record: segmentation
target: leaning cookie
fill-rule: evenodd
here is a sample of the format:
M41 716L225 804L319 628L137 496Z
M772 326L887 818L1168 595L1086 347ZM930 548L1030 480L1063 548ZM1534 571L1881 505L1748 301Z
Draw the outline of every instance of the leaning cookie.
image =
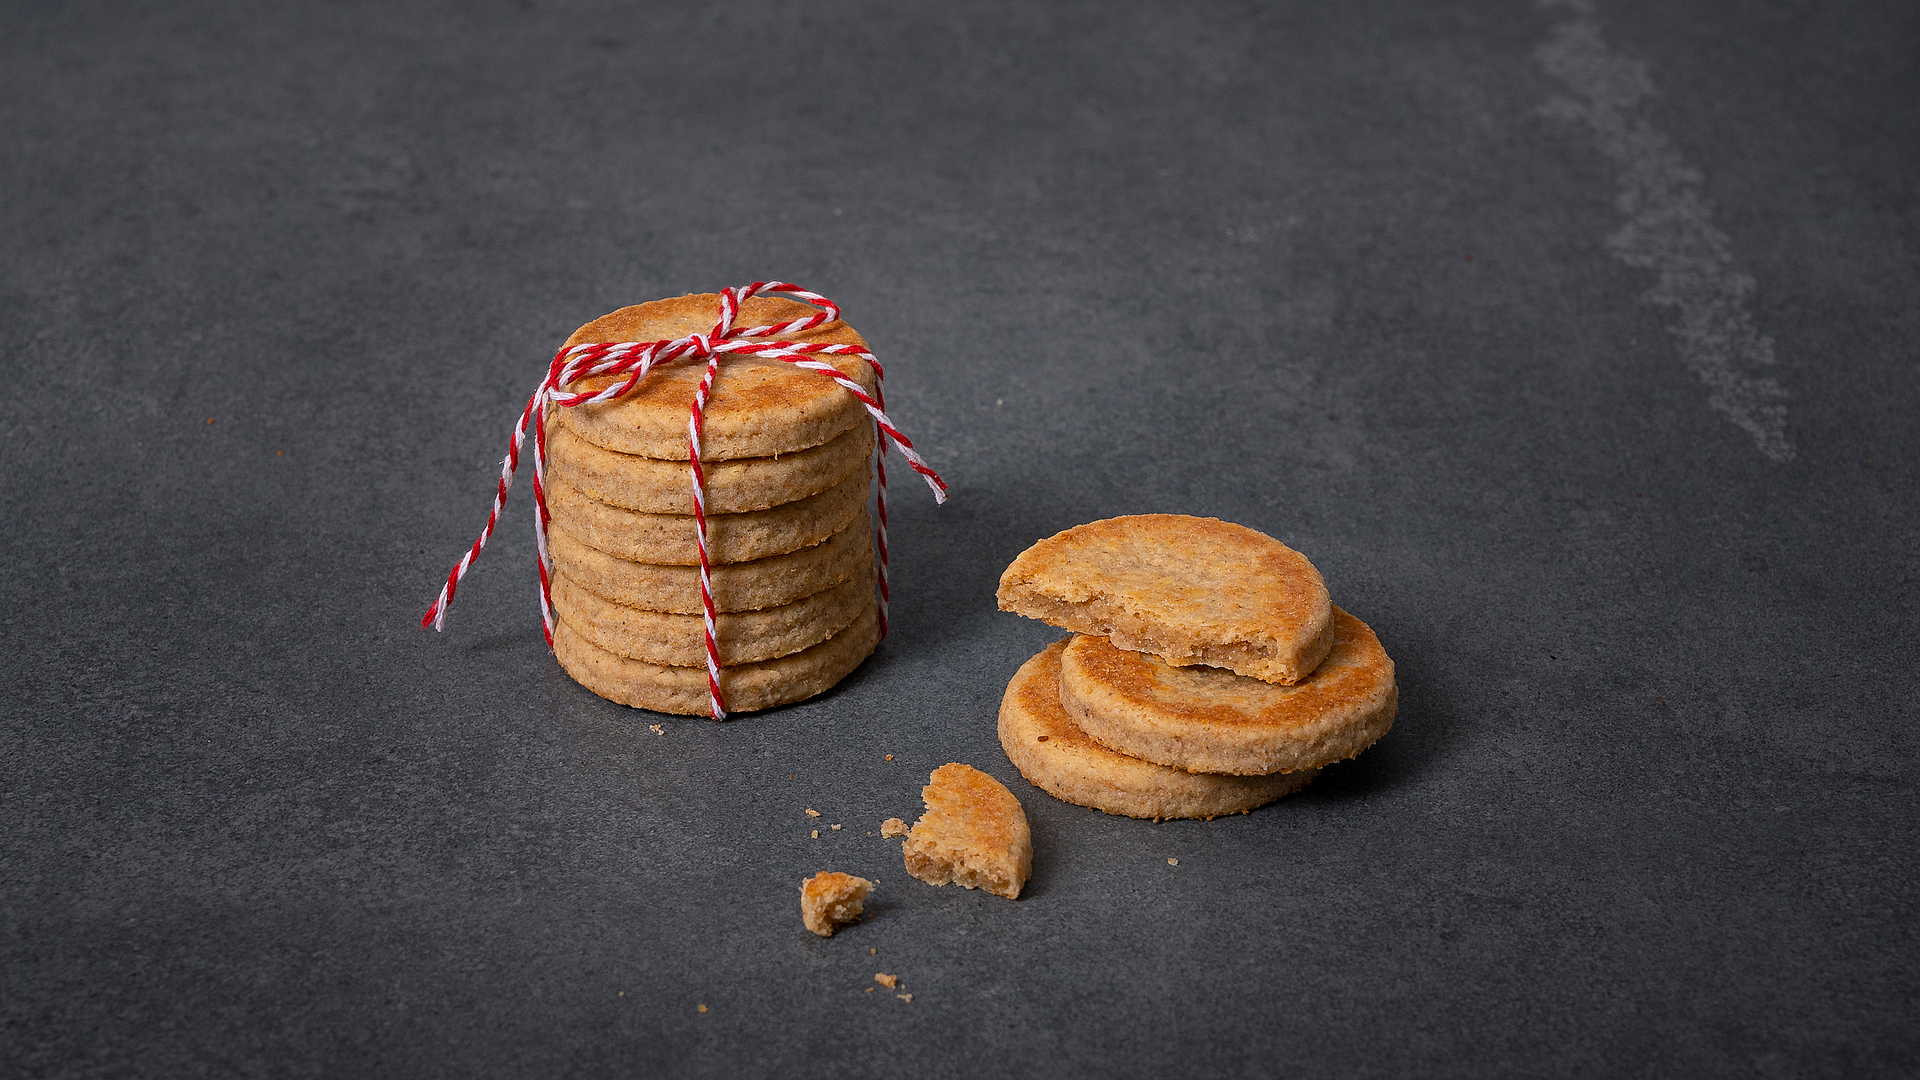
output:
M999 712L999 738L1011 761L1030 782L1062 800L1114 814L1142 818L1204 818L1249 810L1300 790L1318 773L1317 769L1265 776L1240 776L1193 773L1135 759L1103 748L1077 728L1060 703L1059 686L1060 663L1067 641L1053 643L1022 666L1008 686Z
M1058 696L1065 711L1088 736L1116 752L1174 768L1203 772L1256 775L1313 768L1355 756L1388 731L1398 710L1394 665L1369 626L1342 610L1334 608L1334 648L1310 676L1293 686L1278 686L1211 667L1175 667L1153 657L1121 648L1100 637L1082 636L1071 641L1061 658Z
M773 660L722 668L719 679L730 712L748 712L799 701L830 689L872 653L879 638L876 612L870 605L849 627L809 649ZM657 665L623 657L596 646L563 619L557 621L553 644L556 657L568 674L592 692L615 702L654 711L687 715L709 715L711 707L706 668Z
M1281 685L1304 679L1325 656L1332 642L1330 598L1320 574L1303 555L1257 530L1211 518L1150 514L1107 519L1079 526L1035 543L1012 562L1001 577L996 595L1001 608L1084 634L1109 636L1121 647L1154 654L1178 665L1210 665Z

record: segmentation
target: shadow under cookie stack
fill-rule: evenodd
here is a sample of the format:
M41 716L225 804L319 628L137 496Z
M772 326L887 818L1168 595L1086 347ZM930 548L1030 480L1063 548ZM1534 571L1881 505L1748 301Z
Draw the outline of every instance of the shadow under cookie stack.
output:
M1064 801L1137 818L1207 818L1251 809L1301 789L1327 764L1355 756L1388 731L1398 710L1393 665L1369 626L1331 604L1322 576L1300 553L1257 531L1215 519L1142 514L1093 522L1042 540L1017 557L999 581L999 607L1077 632L1024 663L1007 688L999 715L999 737L1012 763L1035 785Z
M826 376L779 361L733 355L721 367L704 412L701 455L719 678L728 711L750 711L798 701L829 689L873 652L880 635L872 519L867 509L876 429L860 400ZM549 410L545 473L555 653L564 670L590 690L618 703L667 713L706 715L710 707L699 553L688 445L688 413L706 364L676 363L654 369L637 387L613 401ZM705 293L623 308L583 326L568 344L669 340L712 329L721 298ZM815 313L803 304L775 297L750 297L740 306L739 326L774 325ZM866 345L851 328L838 321L769 341ZM872 394L875 372L858 356L820 356ZM622 377L604 376L575 384L575 391L601 391Z

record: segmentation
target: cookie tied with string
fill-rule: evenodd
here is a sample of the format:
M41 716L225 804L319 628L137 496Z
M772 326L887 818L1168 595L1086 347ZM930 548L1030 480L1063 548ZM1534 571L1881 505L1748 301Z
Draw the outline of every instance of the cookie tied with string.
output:
M715 294L688 295L624 308L586 324L560 350L519 418L485 530L453 571L422 623L438 629L459 583L493 532L530 433L544 632L563 668L585 687L614 701L664 712L726 714L795 702L831 687L869 655L887 630L886 455L896 449L944 502L945 486L884 412L879 364L830 299L782 282L758 282ZM870 482L878 477L873 517L866 512Z

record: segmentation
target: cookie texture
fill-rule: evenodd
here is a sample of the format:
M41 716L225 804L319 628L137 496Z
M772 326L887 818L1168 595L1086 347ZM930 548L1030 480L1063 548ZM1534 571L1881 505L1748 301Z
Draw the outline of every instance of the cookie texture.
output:
M1011 899L1016 898L1031 874L1032 857L1031 833L1023 810L1016 797L994 778L963 763L950 763L933 770L923 794L926 810L910 830L902 848L906 869L912 876L938 886L953 882L968 888L979 888Z
M845 528L864 512L870 487L869 469L862 466L840 483L816 495L765 510L708 516L708 540L711 560L723 563L744 563L813 546ZM554 479L547 485L547 501L553 521L574 538L606 554L636 562L660 565L698 566L699 559L695 520L691 515L645 513L621 509L594 500L565 483Z
M859 400L827 376L782 362L735 355L723 359L703 420L702 461L769 457L823 444L869 417ZM707 361L684 359L652 370L632 391L614 401L554 410L553 418L593 443L611 450L653 458L687 460L687 425L691 404ZM720 309L719 294L692 294L623 308L581 326L565 344L666 340L712 331ZM818 310L790 299L762 296L744 300L735 325L742 328L777 324L814 315ZM866 350L864 339L843 322L837 320L804 333L765 340L854 345ZM822 356L822 360L857 381L870 396L875 388L875 375L867 362L852 356ZM571 383L569 390L593 393L622 380L626 376L602 376Z
M1109 813L1139 818L1204 818L1251 810L1305 787L1319 771L1311 767L1288 774L1241 776L1191 772L1144 761L1109 750L1085 735L1061 705L1059 686L1062 655L1069 643L1061 640L1027 661L1009 683L999 711L998 734L1009 759L1031 783L1059 799Z
M1279 686L1213 668L1172 666L1154 657L1116 647L1105 639L1087 636L1072 639L1061 655L1058 696L1065 713L1091 738L1116 752L1162 765L1199 772L1253 775L1310 769L1357 755L1389 730L1397 712L1397 689L1393 663L1368 625L1336 607L1334 645L1328 656L1309 677L1292 686Z
M876 613L870 605L853 623L829 639L798 653L772 660L723 668L719 677L729 712L749 712L799 701L830 689L871 654L879 639ZM708 715L710 711L706 668L659 665L625 658L594 645L564 619L559 619L554 634L554 653L567 673L592 692L619 703L660 712L687 715Z
M837 871L823 871L801 882L801 907L803 922L807 929L820 936L831 937L837 926L853 921L862 914L865 898L876 885L873 881Z
M748 611L716 613L715 638L720 664L737 665L772 659L801 651L835 635L875 604L873 571L869 569L837 585L785 605ZM652 611L629 607L598 597L558 572L552 576L552 600L556 613L584 638L606 651L631 659L667 666L702 667L706 663L704 615Z
M1151 653L1177 665L1210 665L1269 682L1291 685L1311 672L1332 646L1331 602L1321 575L1304 556L1262 532L1212 518L1151 514L1108 519L1078 526L1038 542L1019 555L1002 575L997 593L999 607L1083 634L1109 637L1122 648Z
M873 540L869 513L862 506L852 523L819 544L759 560L713 565L709 578L717 612L757 610L787 604L839 584L873 565ZM634 562L612 556L577 540L556 520L549 529L548 546L556 571L597 596L631 607L688 614L703 613L697 565L665 565Z
M872 452L875 435L872 424L858 424L823 444L779 456L703 462L706 504L709 514L735 513L762 510L808 497L832 487L865 464ZM547 475L604 504L641 512L691 515L695 510L688 462L670 461L613 451L597 446L567 428L557 427L547 439Z

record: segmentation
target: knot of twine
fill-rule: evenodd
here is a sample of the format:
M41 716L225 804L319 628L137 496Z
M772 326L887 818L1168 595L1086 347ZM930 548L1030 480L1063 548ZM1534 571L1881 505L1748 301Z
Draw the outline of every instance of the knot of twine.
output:
M888 562L885 458L889 445L897 446L911 468L925 479L937 503L945 502L947 487L885 414L880 386L885 373L871 352L847 344L807 344L769 340L783 335L800 333L840 319L840 307L829 299L786 282L758 282L722 291L719 317L712 331L664 341L581 344L560 349L520 416L503 463L492 508L481 534L450 573L438 596L422 618L422 625L440 630L457 587L491 537L506 502L530 425L533 431L533 478L543 634L550 649L554 638L545 475L547 406L570 408L616 400L633 390L655 366L684 358L708 360L689 412L688 445L705 630L706 662L713 719L725 719L710 578L705 490L701 451L704 414L723 356L738 355L783 361L829 378L856 397L872 417L877 431L877 615L881 638L887 634ZM744 328L733 326L745 299L764 294L789 295L821 309L814 315L779 324ZM875 392L870 396L856 381L815 356L848 354L865 360L875 372ZM595 393L577 393L566 389L582 379L621 374L627 377Z

